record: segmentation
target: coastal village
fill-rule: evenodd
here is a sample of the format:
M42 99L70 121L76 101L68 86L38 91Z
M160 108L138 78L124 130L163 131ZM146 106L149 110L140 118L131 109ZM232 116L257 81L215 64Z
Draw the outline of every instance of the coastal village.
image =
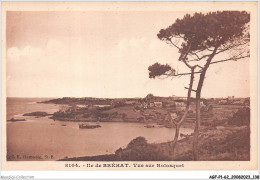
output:
M144 98L119 98L115 99L101 98L68 98L66 97L43 102L46 103L50 103L59 104L59 111L54 113L50 118L55 120L66 121L89 122L137 122L151 124L163 125L166 127L172 127L171 119L180 119L186 107L186 98L174 96L168 97L160 97L149 94ZM218 98L202 99L200 104L202 121L201 125L212 126L220 125L226 123L240 108L249 108L250 102L250 98L236 98L233 96L225 98ZM189 112L185 122L189 124L193 124L195 117L195 111L196 107L195 103L195 99L192 98ZM150 128L155 126L146 126Z

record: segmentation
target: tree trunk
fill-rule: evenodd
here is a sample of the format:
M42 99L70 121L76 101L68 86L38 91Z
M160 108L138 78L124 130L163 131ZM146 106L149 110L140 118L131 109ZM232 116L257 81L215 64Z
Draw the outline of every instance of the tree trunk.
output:
M190 104L191 91L192 91L194 76L194 71L195 67L192 67L191 69L191 73L190 82L187 95L187 102L185 111L180 121L176 122L174 119L173 121L176 127L175 130L175 134L173 142L173 160L174 158L175 152L175 148L178 140L180 128L182 124L185 120L187 116L189 110Z
M182 124L182 123L183 122L186 118L188 113L188 109L186 109L182 117L183 121L181 121L180 120L181 123L176 123L175 126L176 126L175 129L175 134L173 142L173 159L174 157L175 147L176 147L178 140L180 128Z
M173 155L172 153L173 157L172 155L173 159L171 160L174 160L175 150L176 145L178 140L179 134L180 125L176 125L175 132L175 136L173 142L173 148L172 146L173 150L172 148Z
M196 92L196 120L194 132L193 136L193 160L197 161L198 159L199 161L198 141L199 137L200 125L201 120L200 113L200 106L201 92L205 77L207 70L208 69L211 62L213 58L214 57L217 50L217 48L216 46L213 52L209 58L208 58L206 63L202 70L198 84Z
M199 156L198 158L199 155L198 150L198 139L199 135L200 123L201 119L200 118L200 92L198 96L196 94L196 122L193 137L194 135L193 146L193 158L194 160L198 160Z

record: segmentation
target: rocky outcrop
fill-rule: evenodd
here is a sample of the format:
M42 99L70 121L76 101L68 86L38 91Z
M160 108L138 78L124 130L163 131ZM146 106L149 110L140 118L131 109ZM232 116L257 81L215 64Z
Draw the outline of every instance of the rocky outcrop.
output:
M12 118L9 120L6 121L12 122L23 121L27 121L24 119L16 119Z
M52 115L53 114L49 114L45 112L38 111L36 112L26 113L22 115L25 116L32 116L43 117Z

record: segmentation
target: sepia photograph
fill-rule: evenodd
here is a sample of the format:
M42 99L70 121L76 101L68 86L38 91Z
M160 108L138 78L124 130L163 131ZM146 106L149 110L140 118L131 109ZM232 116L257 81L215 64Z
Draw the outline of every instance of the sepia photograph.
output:
M108 168L112 166L109 162L116 162L115 167L130 169L145 165L134 162L149 163L154 169L167 168L187 168L185 163L202 162L202 169L210 168L210 163L227 162L227 169L245 164L244 169L257 169L258 154L257 149L257 52L257 3L247 2L244 7L235 2L233 8L220 3L218 8L195 8L196 3L190 3L186 8L180 9L180 2L130 2L122 3L108 2L104 3L86 2L79 8L81 3L74 3L71 9L65 3L62 9L48 9L54 2L40 4L34 2L29 8L17 5L12 10L11 3L5 3L2 19L5 29L2 36L4 40L4 51L2 73L3 92L2 97L2 140L2 159L6 165L31 162L62 163L66 167L72 167L70 162L103 162L102 168ZM213 169L225 169L224 167L212 166ZM85 163L84 167L93 167ZM132 10L139 5L138 10ZM214 6L213 2L207 5ZM164 10L165 5L170 5ZM57 1L57 7L61 7ZM133 162L131 164L121 162Z

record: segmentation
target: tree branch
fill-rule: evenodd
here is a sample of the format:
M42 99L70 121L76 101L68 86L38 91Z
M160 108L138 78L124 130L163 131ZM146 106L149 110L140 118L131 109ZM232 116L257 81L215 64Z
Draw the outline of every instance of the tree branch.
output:
M191 89L191 91L196 92L196 90ZM189 89L190 88L184 87L185 89Z
M223 49L219 49L219 51L214 55L216 55L229 50L234 48L237 47L247 44L249 42L246 42L242 43L233 45L235 44L233 44Z
M171 39L168 39L169 42L179 50L181 49L176 45L173 43Z
M192 70L192 72L193 74L196 67L200 67L200 68L202 67L198 65L192 66L188 63L186 59L189 53L192 53L188 51L190 51L191 43L187 51L184 56L183 58L182 55L181 55L179 59L184 62L186 66Z
M205 48L209 51L213 51L212 52L215 50L212 50L207 47Z
M225 48L220 49L219 47L219 51L215 53L215 55L219 54L223 52L227 51L240 46L246 45L248 43L247 41L242 43L236 44L232 44L228 46ZM200 57L195 53L190 53L191 55L195 55L197 58L189 60L188 62L197 61L203 60L202 59L210 56L212 54L207 54ZM213 52L213 50L210 50L210 49L206 47L206 49ZM199 50L198 52L200 52Z
M246 55L248 56L244 56L237 58L232 57L234 58L230 58L222 60L212 62L209 64L214 64L222 62L229 61L233 60L234 61L245 58L250 57L250 55Z
M191 73L182 73L178 74L162 74L165 75L168 77L173 76L180 76L187 75L191 75ZM194 74L197 74L202 72L194 72Z
M175 119L171 119L175 126L179 125L178 124L178 123ZM170 114L169 116L171 117Z

